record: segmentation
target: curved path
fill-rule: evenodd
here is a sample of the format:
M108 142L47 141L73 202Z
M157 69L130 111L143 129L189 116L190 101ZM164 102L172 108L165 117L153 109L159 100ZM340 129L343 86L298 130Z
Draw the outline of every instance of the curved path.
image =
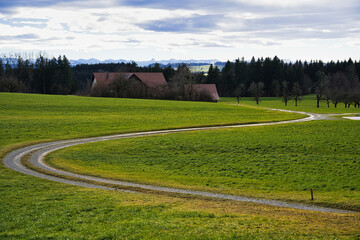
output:
M258 199L239 196L198 191L187 190L142 184L138 184L130 182L118 181L78 174L57 169L49 166L44 163L45 156L51 152L68 147L81 144L108 140L165 134L181 132L207 130L256 126L276 125L290 123L302 122L316 120L329 119L327 115L309 113L275 109L270 110L293 112L308 115L308 117L301 119L277 122L237 125L208 127L188 128L170 130L152 131L98 137L70 140L56 141L34 145L18 149L7 154L4 159L4 166L22 173L49 180L63 183L86 187L110 190L120 190L114 186L156 191L185 194L195 195L221 199L228 199L238 201L252 202L257 203L282 207L286 207L298 209L325 212L350 213L351 211L320 207L309 205L262 199ZM50 175L35 171L28 168L22 164L21 159L25 156L29 156L29 163L34 166L52 174ZM62 175L68 177L69 179L58 177L58 175ZM120 191L133 192L135 191L122 190ZM115 187L108 187L110 185Z

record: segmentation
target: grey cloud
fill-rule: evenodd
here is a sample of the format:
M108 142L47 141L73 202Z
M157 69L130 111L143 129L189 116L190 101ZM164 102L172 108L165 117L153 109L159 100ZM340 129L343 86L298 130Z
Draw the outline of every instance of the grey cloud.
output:
M142 42L136 39L126 39L128 40L124 41L125 43L130 44L137 44Z
M236 8L242 11L246 11L251 10L257 11L264 8L260 6L252 6L233 0L225 0L221 1L215 0L196 0L198 1L190 0L174 1L152 0L122 0L117 2L122 5L134 7L142 7L158 9L165 9L170 10L179 9L194 10L198 9L205 10L216 10L214 11L222 10L220 11L227 10L232 10Z
M52 6L57 4L66 3L70 3L75 1L73 0L30 0L1 0L0 3L0 12L6 13L14 11L13 10L13 8L20 7L43 7Z
M138 26L146 30L161 32L191 32L208 31L213 29L217 27L217 22L224 16L218 15L194 15L190 17L177 18L157 20L138 24Z
M70 28L68 24L66 23L61 23L61 27L62 26L64 30L69 31L70 31Z
M211 43L207 43L203 45L203 47L212 48L228 48L233 46L223 44Z
M192 44L184 43L173 43L169 44L170 46L175 47L187 47L194 46L198 46L202 45L198 42L193 41L193 42L190 43Z
M327 32L317 31L297 30L282 30L278 31L258 32L251 35L258 37L276 39L285 40L306 39L332 39L343 38L347 37L347 32L345 31L341 32Z
M346 16L338 16L324 13L322 14L312 14L300 16L301 15L289 15L251 19L242 19L239 27L233 26L226 29L223 31L230 32L234 32L246 34L250 38L286 39L327 39L342 38L356 34L356 30L349 30L355 28L360 29L360 24L357 25Z
M121 40L104 40L104 42L115 43L119 43L132 44L136 44L141 43L141 41L136 39L130 38L131 39Z
M96 21L99 22L103 22L107 20L107 18L105 17L101 17Z
M22 35L6 36L0 36L0 40L5 40L9 41L10 40L30 40L37 39L40 37L34 34L20 34Z
M175 47L198 47L215 48L227 48L232 47L232 46L224 44L220 44L212 42L207 42L195 41L197 40L192 41L189 39L187 40L190 40L191 44L182 43L174 43L170 44L170 46Z
M46 23L50 20L46 19L36 18L12 18L10 19L0 19L0 23L3 24L18 27L30 26L31 27L42 28L46 27Z
M235 7L239 8L240 7L245 8L247 5L237 2L233 0L224 0L220 2L216 0L199 0L195 1L191 0L174 1L152 0L114 0L110 6L117 6L140 7L158 9L165 9L169 10L180 9L186 9L190 10L199 9L230 9ZM109 7L109 5L105 4L100 1L90 0L86 1L76 0L31 0L33 1L25 0L6 0L4 1L0 1L0 12L11 12L14 8L19 7L44 7L64 5L72 7L93 8L99 9ZM251 9L258 9L258 7L251 6Z
M247 43L259 45L266 46L277 46L281 45L280 43L273 41L267 41L251 40L246 40Z
M346 17L339 18L338 16L333 16L326 14L313 14L309 15L297 15L279 16L262 18L245 20L243 24L247 27L245 29L257 30L282 28L286 27L301 28L317 28L321 27L324 28L332 26L337 26L344 22L348 22Z

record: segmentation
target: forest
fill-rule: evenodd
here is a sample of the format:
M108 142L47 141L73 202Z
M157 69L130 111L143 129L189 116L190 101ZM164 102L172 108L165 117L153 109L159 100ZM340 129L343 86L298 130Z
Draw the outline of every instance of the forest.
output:
M292 98L296 101L303 95L316 94L317 101L326 101L328 105L332 104L335 108L339 102L345 103L345 107L355 106L359 108L360 88L360 63L351 59L336 62L308 61L285 62L277 57L271 58L252 58L250 62L239 58L232 62L228 60L222 69L211 64L207 73L201 72L195 73L191 72L186 64L180 64L175 69L170 65L164 66L159 64L155 64L144 67L139 66L135 63L85 64L71 66L66 56L60 56L56 58L47 58L41 55L34 60L19 57L13 58L0 58L0 92L15 92L69 95L91 95L91 78L93 72L162 72L170 85L180 81L185 84L200 83L215 83L221 97L233 97L252 96L258 103L259 97L281 97L286 105L288 100Z

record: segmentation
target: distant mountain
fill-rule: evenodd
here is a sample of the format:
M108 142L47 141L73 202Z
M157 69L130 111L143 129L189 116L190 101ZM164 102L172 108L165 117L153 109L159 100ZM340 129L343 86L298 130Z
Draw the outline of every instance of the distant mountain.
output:
M71 65L74 66L81 64L93 64L106 63L104 64L111 63L122 63L120 62L128 63L135 62L140 66L148 66L153 64L158 63L162 65L169 65L174 66L183 63L188 64L194 66L198 65L213 64L214 64L220 61L215 59L205 60L194 60L196 59L184 60L173 59L165 60L157 60L153 59L146 61L137 61L121 59L116 60L112 59L103 60L103 61L97 59L91 58L92 59L87 59L69 60Z
M70 64L73 66L75 66L81 64L91 64L108 63L114 63L129 62L127 61L122 59L116 60L110 59L102 61L94 58L90 58L92 59L83 59L73 60L69 60Z

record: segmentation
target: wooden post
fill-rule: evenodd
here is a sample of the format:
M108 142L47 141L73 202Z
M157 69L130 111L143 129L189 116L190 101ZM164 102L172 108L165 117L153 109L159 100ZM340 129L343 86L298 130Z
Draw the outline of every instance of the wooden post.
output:
M313 190L314 189L310 188L311 194L311 200L314 200L313 195Z

